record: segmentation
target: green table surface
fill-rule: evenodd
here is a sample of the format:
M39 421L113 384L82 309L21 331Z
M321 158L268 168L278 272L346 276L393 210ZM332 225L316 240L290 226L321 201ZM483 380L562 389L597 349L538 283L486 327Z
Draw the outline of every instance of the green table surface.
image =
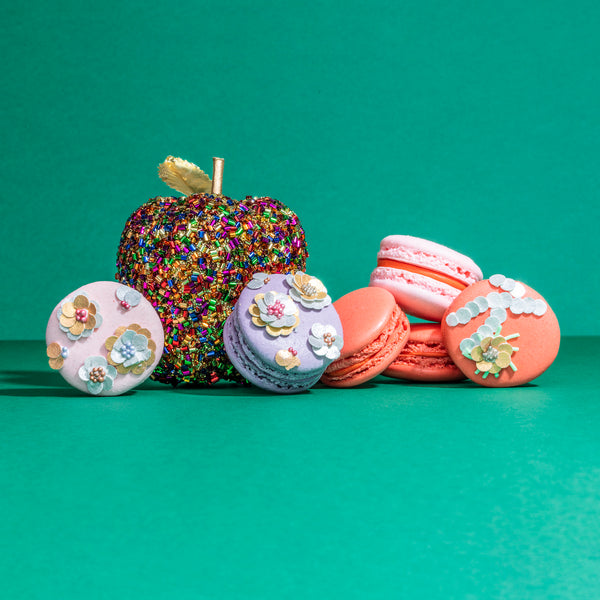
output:
M0 598L154 599L411 598L600 598L600 399L598 377L600 338L564 338L556 363L534 383L519 389L486 389L471 384L417 385L382 378L354 390L315 389L298 396L277 396L226 384L211 389L169 388L151 381L123 398L97 398L80 395L47 367L43 342L2 342L0 392Z

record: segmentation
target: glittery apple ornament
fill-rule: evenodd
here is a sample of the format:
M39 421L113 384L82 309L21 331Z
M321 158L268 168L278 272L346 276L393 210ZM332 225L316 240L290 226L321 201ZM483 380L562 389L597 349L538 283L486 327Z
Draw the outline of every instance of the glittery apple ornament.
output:
M304 232L296 214L280 202L268 197L247 197L241 202L222 195L223 159L213 158L213 181L197 166L187 161L169 156L159 167L159 176L171 187L186 195L179 197L157 197L149 200L130 216L122 234L118 251L116 279L140 291L155 307L163 324L165 335L164 355L151 376L157 380L175 385L179 383L210 384L221 378L242 381L225 353L222 336L223 325L239 295L255 272L285 273L305 270L307 254Z

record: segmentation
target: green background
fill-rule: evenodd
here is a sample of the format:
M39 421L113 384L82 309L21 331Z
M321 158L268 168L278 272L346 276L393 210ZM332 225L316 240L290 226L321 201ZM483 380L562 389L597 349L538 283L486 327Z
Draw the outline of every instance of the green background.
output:
M2 339L40 339L52 307L65 295L86 282L114 278L117 242L128 215L151 196L168 193L155 168L169 153L189 159L210 171L212 155L226 157L224 191L233 198L266 194L284 201L298 213L308 236L310 271L324 280L335 297L367 283L382 236L401 232L436 240L471 256L488 276L497 272L523 280L543 294L557 314L564 334L600 334L600 319L588 317L600 293L596 272L600 143L600 9L597 1L503 2L329 2L191 2L103 1L84 6L75 1L4 3L1 43L5 87L1 125L5 151L1 162L2 200L0 275L6 291L0 299Z
M593 600L600 587L600 413L597 378L599 338L566 338L555 365L528 387L492 390L471 384L417 385L381 378L351 390L317 387L304 394L283 397L225 384L209 390L182 387L171 390L149 381L134 393L116 398L83 397L47 368L43 342L0 343L0 441L0 584L3 599L268 600L365 600Z
M564 337L556 363L530 386L492 390L469 384L413 385L382 378L353 390L314 389L303 395L282 397L224 384L208 390L146 383L130 395L109 399L81 396L48 368L43 345L41 341L52 306L85 282L114 278L117 241L128 215L151 196L168 193L155 168L169 154L183 156L210 171L212 155L226 158L224 191L232 197L269 194L287 203L301 216L311 253L308 270L323 279L334 297L367 283L381 237L396 232L431 238L472 256L488 276L498 271L526 282L543 294L558 315L564 335L600 335L598 257L600 126L600 5L596 2L245 2L32 2L3 3L0 38L3 71L0 249L0 443L0 596L4 599L156 599L417 598L442 600L595 598L600 588L600 418L597 376L600 353L599 337Z

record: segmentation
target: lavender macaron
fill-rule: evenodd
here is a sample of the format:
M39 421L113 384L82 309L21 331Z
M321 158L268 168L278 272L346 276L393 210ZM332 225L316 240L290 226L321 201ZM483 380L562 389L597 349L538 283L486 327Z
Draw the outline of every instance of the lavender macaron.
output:
M341 322L324 285L319 279L298 271L294 274L276 274L256 273L241 294L231 314L225 322L223 335L225 348L230 360L242 376L252 383L266 390L279 393L298 393L308 389L318 382L328 365L339 357L343 342Z

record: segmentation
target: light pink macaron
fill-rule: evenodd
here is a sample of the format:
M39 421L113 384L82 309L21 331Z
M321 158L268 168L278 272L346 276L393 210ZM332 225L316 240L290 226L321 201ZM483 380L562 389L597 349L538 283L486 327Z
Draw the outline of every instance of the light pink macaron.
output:
M377 265L371 276L370 285L386 289L393 294L399 306L408 314L432 321L440 322L445 311L462 290L483 278L481 270L470 258L438 243L407 235L391 235L384 238L381 242Z
M140 384L149 377L162 356L164 341L163 327L158 314L150 303L139 291L116 282L102 281L84 285L63 298L54 308L50 316L46 332L47 353L49 366L60 373L67 383L83 392L99 396L113 396L125 393Z

